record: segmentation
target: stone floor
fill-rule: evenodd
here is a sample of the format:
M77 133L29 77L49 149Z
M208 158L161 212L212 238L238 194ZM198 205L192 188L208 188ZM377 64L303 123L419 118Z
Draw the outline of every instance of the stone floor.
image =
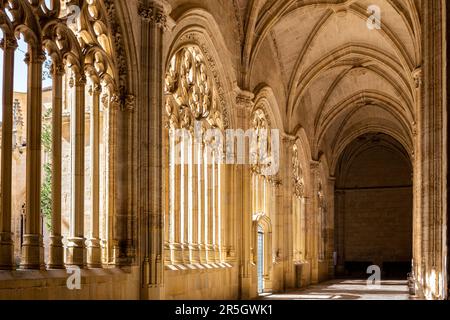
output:
M297 291L293 291L288 293L268 295L260 298L270 300L411 300L408 290L407 281L399 281L391 280L382 281L380 288L367 286L367 285L365 280L335 280L308 287Z

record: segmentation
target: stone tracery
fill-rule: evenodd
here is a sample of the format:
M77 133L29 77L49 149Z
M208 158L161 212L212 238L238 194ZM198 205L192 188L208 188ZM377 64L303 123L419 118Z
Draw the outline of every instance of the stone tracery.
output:
M22 34L28 46L25 61L28 65L28 76L35 84L29 89L26 109L27 119L27 163L26 222L21 267L25 269L41 269L46 262L50 268L63 268L64 264L97 267L114 261L112 254L113 245L111 228L100 237L100 220L105 224L111 223L111 207L99 203L112 197L111 176L99 175L100 168L110 169L114 160L112 141L114 120L112 113L100 105L100 97L105 97L103 105L114 105L115 97L120 96L119 104L127 98L121 96L125 93L124 82L115 66L115 52L108 24L107 14L100 0L81 1L79 7L68 1L50 1L50 7L43 1L12 0L4 2L0 12L0 22L4 37L2 41L5 66L14 66L14 51L17 47L15 34ZM41 155L42 71L42 67L46 52L52 61L50 73L53 85L51 102L53 135L52 140L52 195L53 203L51 239L48 260L44 261L40 216L40 190ZM62 147L62 128L68 120L71 126L72 174L73 183L70 189L72 200L68 237L67 252L63 252L62 203ZM5 221L2 232L9 233L10 216L9 202L11 198L9 187L11 161L8 157L9 146L5 143L2 148L2 169L5 173L2 177L2 211ZM11 133L7 120L14 116L5 107L12 92L11 81L3 81L4 91L3 112L4 122L2 133L3 141L8 141ZM90 183L90 224L88 231L84 229L84 185ZM85 176L86 160L85 131L87 115L90 119L90 142L87 152L91 158L90 165L91 174ZM1 268L14 268L10 254L2 254ZM11 250L12 246L2 241L2 250ZM102 260L100 250L106 251L105 245L110 253ZM88 260L83 252L88 249ZM3 69L13 77L13 72ZM102 159L98 158L101 153L105 155ZM102 191L104 200L99 200ZM84 242L85 238L89 239L88 243ZM71 15L79 12L78 16Z

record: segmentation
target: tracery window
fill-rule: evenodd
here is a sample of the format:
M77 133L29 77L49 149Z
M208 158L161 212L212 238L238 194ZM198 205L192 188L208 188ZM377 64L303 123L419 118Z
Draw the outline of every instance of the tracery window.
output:
M80 6L64 0L31 1L27 0L4 0L0 7L0 26L2 33L3 76L1 81L2 93L0 234L0 269L12 269L16 267L13 257L19 254L18 261L22 269L62 268L66 266L95 267L114 263L113 218L112 200L114 153L113 142L115 121L114 112L119 106L120 86L106 8L110 1L94 0L79 2ZM21 146L26 165L22 172L12 170L18 160L12 156L17 147ZM20 71L15 60L17 50L24 50L26 70ZM12 187L13 180L22 180L26 185L24 194L15 193ZM25 96L14 91L13 83L16 79L27 84ZM15 200L24 204L23 216L12 204ZM18 229L21 233L18 240ZM23 43L23 49L18 43Z
M294 242L293 247L294 252L293 257L294 261L297 262L305 261L306 257L306 211L305 186L303 173L303 169L300 163L298 145L295 143L292 148L292 158L293 180L293 185L294 191L292 199L292 203L294 216L293 233Z
M196 46L188 46L174 54L167 69L165 82L167 127L165 143L166 183L167 188L165 224L165 254L166 264L173 265L204 263L221 263L224 259L224 193L226 182L224 156L225 130L223 112L218 101L219 90L210 76L204 57Z

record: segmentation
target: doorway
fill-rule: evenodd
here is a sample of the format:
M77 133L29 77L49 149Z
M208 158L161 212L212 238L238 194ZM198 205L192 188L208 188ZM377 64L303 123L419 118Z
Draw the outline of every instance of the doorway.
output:
M264 230L262 226L258 224L257 237L257 262L258 260L257 266L258 288L258 294L260 294L264 293Z

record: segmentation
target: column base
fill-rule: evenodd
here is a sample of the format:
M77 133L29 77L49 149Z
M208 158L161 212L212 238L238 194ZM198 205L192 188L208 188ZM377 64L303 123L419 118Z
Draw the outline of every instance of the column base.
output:
M120 249L119 243L117 240L113 240L113 247L112 252L113 254L112 259L112 263L110 263L114 266L117 266L119 263L121 257L120 256L121 252L120 251L121 247Z
M23 236L22 253L22 257L20 267L20 269L25 270L45 270L44 257L43 237L40 235L32 234L28 234Z
M66 266L77 266L81 268L87 267L86 266L86 260L85 239L83 238L68 238L68 240Z
M165 264L172 264L172 250L170 244L166 242L164 245L164 256Z
M207 259L206 246L203 244L198 244L199 256L199 261L201 264L205 264L207 263Z
M88 268L101 268L102 266L100 239L90 239L88 244L87 255L87 264Z
M14 268L14 261L13 257L14 253L14 245L12 239L13 234L11 233L0 233L0 270L13 270Z
M207 263L214 263L215 261L215 255L213 245L206 245L206 259Z
M62 241L63 237L61 236L51 236L50 239L49 258L49 262L47 266L48 269L65 269L64 260L64 247Z
M173 263L176 264L183 264L183 248L181 244L177 243L175 243L174 245L173 243L174 254Z
M201 263L200 258L200 249L198 244L193 244L189 246L190 254L190 255L192 263Z
M191 260L189 244L188 243L184 243L183 245L182 243L182 255L183 263L187 264L191 262L193 260Z
M100 241L101 251L101 257L102 265L108 265L109 259L109 255L108 250L109 252L108 244L106 240L102 240Z

